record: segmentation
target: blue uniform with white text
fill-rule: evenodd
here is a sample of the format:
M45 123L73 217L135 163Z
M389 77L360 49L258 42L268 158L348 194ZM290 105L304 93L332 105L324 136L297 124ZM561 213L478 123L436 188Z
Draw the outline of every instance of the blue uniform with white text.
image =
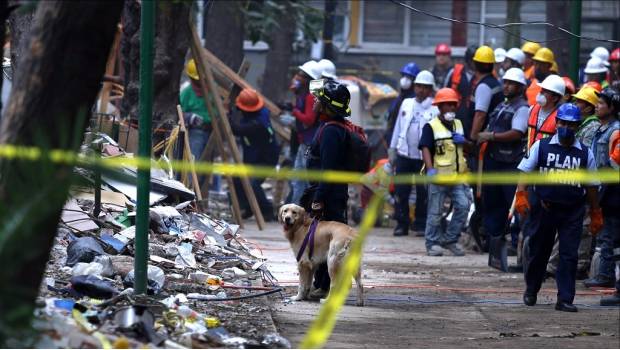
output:
M585 188L583 184L568 181L554 185L535 185L530 191L530 203L531 207L528 223L524 229L525 235L529 235L529 257L524 274L526 285L526 293L537 294L541 287L546 272L546 268L554 243L556 231L559 239L559 252L560 256L558 268L556 272L556 280L558 291L558 300L572 304L575 296L575 281L578 257L578 250L585 211ZM596 166L593 154L587 147L576 139L570 147L565 147L560 144L558 136L554 136L536 141L530 150L529 157L523 159L519 164L518 169L525 172L553 173L573 170L586 169L590 171L596 171ZM597 185L595 182L588 185Z

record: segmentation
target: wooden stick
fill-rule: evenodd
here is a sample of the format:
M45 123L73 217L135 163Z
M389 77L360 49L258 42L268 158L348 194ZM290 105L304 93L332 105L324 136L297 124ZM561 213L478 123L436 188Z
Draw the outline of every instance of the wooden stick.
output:
M188 133L186 128L182 109L180 105L177 105L177 110L181 131L184 131L184 141L186 152L188 153L190 161L190 165L192 180L194 191L196 195L198 201L202 201L202 195L194 165L194 160L191 155L191 151L190 146Z
M211 92L218 91L210 67L206 67L206 60L203 55L204 51L201 50L200 41L197 33L195 27L190 25L192 33L192 49L198 54L194 57L196 61L201 83L205 82ZM215 104L217 111L217 118L223 128L223 134L230 148L233 158L235 164L242 164L241 156L225 112L221 98L213 93ZM263 230L265 226L264 219L249 180L247 176L241 176L240 179L251 208L256 219L259 230ZM208 102L209 99L205 97Z
M120 25L118 25L110 52L106 62L105 75L112 76L114 73L115 66L118 48L120 43L121 31ZM110 99L110 91L112 90L113 82L104 82L101 91L101 97L99 109L99 113L107 113L108 103Z
M223 140L216 112L210 101L205 78L205 68L204 63L201 59L200 50L200 42L195 31L195 29L190 22L190 29L192 32L191 51L199 72L201 93L206 106L211 117L211 122L213 129L213 135L215 138L217 149L225 162L227 159L224 147ZM241 216L241 212L238 199L233 181L231 175L225 176L231 196L233 216L237 224L243 229L243 221Z
M246 88L255 89L248 82L237 74L224 63L215 56L215 55L205 48L201 47L201 51L204 55L211 66L224 75L234 83L242 88ZM290 142L291 133L289 129L282 125L280 121L277 117L281 114L280 108L259 92L257 93L263 97L265 105L271 112L271 117L272 125L277 134L281 136L285 141Z

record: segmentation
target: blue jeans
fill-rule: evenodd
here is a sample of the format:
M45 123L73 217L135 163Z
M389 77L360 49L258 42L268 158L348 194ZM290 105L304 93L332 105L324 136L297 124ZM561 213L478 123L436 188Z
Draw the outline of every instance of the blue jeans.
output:
M613 260L613 247L614 235L617 235L620 230L620 219L617 214L608 212L607 208L603 208L603 227L596 239L601 249L600 253L599 270L599 275L613 279L615 276L615 263Z
M455 243L457 242L468 215L470 203L467 194L467 185L462 185L446 186L442 185L430 184L428 195L428 213L425 232L426 244L426 248L429 249L434 245ZM452 218L445 233L441 232L441 219L444 208L444 203L446 196L451 197L453 208Z
M211 132L205 130L201 128L189 128L189 133L188 134L191 154L194 156L195 161L199 161L206 146ZM213 175L213 180L212 184L211 189L216 191L220 191L221 185L221 175ZM205 176L203 175L199 177L199 183L201 183L205 180Z
M395 195L396 199L395 206L395 218L400 226L408 229L410 225L409 208L409 199L412 188L412 184L395 185ZM427 208L427 194L426 185L418 183L415 187L416 195L415 218L414 225L422 231L426 227ZM420 159L411 159L399 156L396 159L395 169L396 175L409 174L419 174L424 162Z
M305 190L309 185L306 180L298 179L294 179L292 182L292 203L300 205L300 200ZM299 146L294 163L293 170L303 170L307 169L307 160L305 156L306 151L309 146L302 143Z

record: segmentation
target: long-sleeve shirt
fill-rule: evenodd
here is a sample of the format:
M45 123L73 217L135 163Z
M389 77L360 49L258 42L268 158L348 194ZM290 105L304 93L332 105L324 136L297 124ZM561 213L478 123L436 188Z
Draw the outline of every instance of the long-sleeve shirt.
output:
M298 138L299 142L307 145L311 143L317 128L317 115L313 112L314 96L308 92L305 96L300 96L297 98L296 107L293 109L292 114L296 119L296 127L298 134Z
M347 157L347 134L344 128L337 125L326 125L318 138L319 134L312 143L310 151L311 155L308 165L309 169L326 171L331 170L337 170L344 171ZM320 182L315 193L314 201L324 203L329 200L334 199L346 199L348 184Z
M440 113L437 107L432 105L432 98L428 97L420 103L416 98L405 99L401 105L395 125L389 148L395 148L399 155L412 159L422 159L420 150L418 148L418 144L421 137L423 126Z

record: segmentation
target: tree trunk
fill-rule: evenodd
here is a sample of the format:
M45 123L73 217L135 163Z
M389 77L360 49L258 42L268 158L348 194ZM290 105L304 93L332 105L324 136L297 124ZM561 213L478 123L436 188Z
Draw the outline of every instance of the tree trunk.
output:
M547 22L552 23L563 28L569 28L569 8L570 2L558 1L547 1L546 4ZM556 62L558 64L560 71L560 75L566 75L569 61L569 39L564 40L552 41L542 45L548 47L553 51ZM558 30L552 27L548 26L546 28L546 38L547 40L559 37L568 37L565 33Z
M167 122L176 123L177 117L176 106L178 102L181 75L183 71L184 61L189 45L190 34L188 28L189 13L191 4L187 2L162 2L158 2L156 22L154 69L153 85L154 83L153 126L157 129ZM124 71L125 93L121 106L121 114L134 119L138 118L139 69L140 29L140 4L134 0L126 1L123 11L123 30L121 40L121 52Z
M205 47L214 54L230 68L234 71L238 70L243 60L244 22L243 14L240 7L243 2L239 1L217 1L211 0L209 5L205 6L205 17L203 30L205 39Z
M331 60L335 60L334 48L333 41L334 19L334 14L336 7L336 0L325 0L324 11L323 38L323 43L324 47L323 58Z
M16 74L20 59L26 47L26 42L25 38L27 38L32 25L35 9L34 4L25 4L19 1L14 0L9 2L11 6L20 6L10 14L8 23L11 35L11 61L13 73L13 79L16 79L15 73Z
M279 102L285 99L290 80L289 67L290 66L293 52L292 45L294 41L296 28L294 16L283 15L279 17L278 23L279 25L271 36L270 48L266 58L266 65L262 79L261 92L268 98L273 101ZM290 5L287 1L285 5L288 9L283 13L292 13Z
M39 147L43 149L60 149L78 151L91 106L94 104L122 8L121 1L91 1L86 2L68 1L53 2L49 1L40 2L34 16L27 46L20 62L0 133L0 143ZM43 161L37 163L2 158L0 164L0 345L4 345L7 336L20 337L18 331L24 331L32 317L39 286L53 243L62 207L66 200L73 168Z
M512 0L507 2L507 10L506 15L508 23L514 23L521 22L521 15L520 17L521 9L521 0ZM506 40L505 39L506 45L505 44L506 50L515 47L521 47L521 40L519 37L521 34L521 26L514 26L509 28L509 32L510 31L516 35L511 35L504 33Z

